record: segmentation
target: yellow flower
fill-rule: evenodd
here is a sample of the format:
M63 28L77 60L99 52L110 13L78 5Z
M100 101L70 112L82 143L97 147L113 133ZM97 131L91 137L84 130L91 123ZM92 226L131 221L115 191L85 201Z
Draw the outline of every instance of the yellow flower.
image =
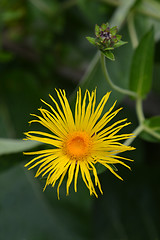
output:
M68 173L68 177L66 185L66 192L68 196L70 186L74 177L74 189L77 193L77 183L78 173L81 172L82 178L88 189L89 189L90 195L94 194L98 198L94 185L98 186L99 190L103 194L97 173L96 164L99 163L103 165L107 168L117 177L122 180L123 180L113 169L112 164L121 164L130 169L130 167L120 160L132 160L116 155L125 151L135 149L132 147L123 145L119 140L123 140L134 136L131 134L117 134L121 129L131 123L126 123L126 119L120 120L109 126L106 126L115 116L121 109L121 108L112 112L116 102L113 105L102 117L102 112L111 92L109 92L103 97L96 108L96 89L90 93L87 89L82 100L81 89L77 90L77 97L75 107L75 114L73 115L64 90L56 90L60 103L60 107L51 95L49 95L55 106L55 108L42 100L41 101L50 108L51 111L41 108L39 110L43 116L41 116L30 114L38 119L30 121L30 123L35 122L39 123L51 131L49 133L38 131L29 131L26 135L26 140L34 140L51 145L51 148L39 151L24 153L30 155L38 155L25 165L26 168L29 164L31 169L39 165L35 178L42 174L42 177L47 176L45 187L50 184L54 187L59 178L57 193L59 199L59 189L65 175ZM92 182L92 174L94 178L95 184Z

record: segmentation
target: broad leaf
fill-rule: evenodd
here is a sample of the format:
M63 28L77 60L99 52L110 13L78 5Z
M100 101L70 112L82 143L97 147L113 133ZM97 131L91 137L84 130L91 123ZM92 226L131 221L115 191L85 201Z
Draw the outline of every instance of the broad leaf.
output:
M158 138L153 136L153 135L146 132L143 132L140 136L144 139L151 142L160 142L160 116L156 116L149 119L147 119L144 121L144 125L148 127L159 136L159 140Z
M0 142L0 155L8 154L13 153L21 152L38 146L42 144L42 143L34 141L28 141L13 139L2 139L1 137Z
M152 28L150 27L154 27L154 39L156 42L160 40L160 26L159 28L160 21L157 19L149 17L147 17L143 15L138 14L134 16L134 22L138 39L141 39L144 35L147 32Z
M147 239L145 240L153 239L158 240L160 235L159 228L160 216L159 211L160 209L159 204L160 192L159 185L160 177L159 173L160 169L157 161L156 167L151 163L147 168L147 164L142 166L138 168L134 167L133 172L125 171L122 175L124 182L114 178L109 172L106 172L100 176L102 188L104 195L95 200L94 210L95 222L96 227L93 233L95 237L93 238L96 240L102 239L117 240L123 239L136 240Z
M61 239L69 240L74 239L79 240L81 239L88 240L90 218L89 206L92 200L87 189L82 183L77 194L72 194L73 196L65 197L65 182L61 188L61 199L59 202L57 198L56 188L48 187L44 194L43 190L43 186L39 186L40 181L36 180L32 174L26 170L23 166L20 165L0 174L0 204L1 208L0 215L0 239L9 240L20 240L24 239L33 240L63 240ZM49 199L46 199L47 195Z
M141 13L147 16L150 16L156 19L160 20L160 2L154 1L156 0L143 0L140 2L141 3L137 5L137 9L136 10Z
M154 40L153 29L151 29L142 39L139 44L135 51L133 56L130 74L130 90L131 90L137 93L141 98L145 98L146 94L147 95L151 88L152 78L153 59L154 49Z

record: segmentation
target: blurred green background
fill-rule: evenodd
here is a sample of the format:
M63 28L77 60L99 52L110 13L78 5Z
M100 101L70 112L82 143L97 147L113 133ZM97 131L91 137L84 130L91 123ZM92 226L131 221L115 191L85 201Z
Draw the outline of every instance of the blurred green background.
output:
M37 109L42 105L40 98L49 102L49 93L55 96L54 88L61 88L65 89L70 100L73 104L76 90L80 84L84 92L87 87L90 91L97 87L98 100L108 91L112 90L109 106L117 99L118 105L125 107L119 117L127 117L133 124L124 131L129 132L134 130L138 123L133 100L118 93L110 88L104 78L96 49L86 40L86 36L94 36L94 27L96 23L100 25L104 22L109 22L112 26L117 25L124 40L129 43L115 51L116 62L107 61L109 73L115 83L124 88L129 88L131 62L134 51L128 28L128 21L130 14L133 14L136 31L139 41L153 25L155 34L155 50L152 88L144 102L144 111L147 118L160 114L160 0L151 0L35 0L0 0L0 156L0 240L85 240L89 239L100 240L160 240L160 148L159 141L143 134L135 140L132 145L137 149L124 155L135 160L129 165L133 168L131 172L119 166L119 174L123 177L124 183L117 179L108 170L99 175L104 194L97 199L90 197L85 185L79 177L77 194L72 189L69 196L65 197L65 180L60 191L61 201L57 199L56 189L49 187L43 193L44 180L34 179L34 170L28 172L23 165L31 158L22 155L22 151L31 147L17 140L24 137L23 132L30 130L28 123L31 118L30 113L38 113ZM43 146L31 146L39 149Z

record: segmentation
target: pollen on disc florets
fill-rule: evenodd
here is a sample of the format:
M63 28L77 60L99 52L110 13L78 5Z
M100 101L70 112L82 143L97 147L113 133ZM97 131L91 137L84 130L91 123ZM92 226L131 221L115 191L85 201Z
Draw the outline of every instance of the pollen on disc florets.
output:
M67 139L64 144L63 149L63 150L65 153L69 158L77 161L78 160L82 160L88 156L90 155L90 153L92 145L92 141L90 136L86 133L82 131L78 132L75 132L71 134L68 135Z

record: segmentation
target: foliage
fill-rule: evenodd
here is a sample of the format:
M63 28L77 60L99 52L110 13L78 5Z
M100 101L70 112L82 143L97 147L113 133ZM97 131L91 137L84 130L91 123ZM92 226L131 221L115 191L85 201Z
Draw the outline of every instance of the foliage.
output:
M160 192L159 188L160 152L159 144L160 138L160 86L159 82L160 70L160 58L159 54L160 48L160 0L97 0L93 1L87 0L68 0L58 1L30 0L26 1L18 0L9 1L0 0L0 29L1 33L0 50L0 151L0 183L1 187L0 198L0 231L3 240L17 240L26 239L30 240L70 239L156 239L160 239L159 220L159 208ZM125 107L123 113L132 123L128 131L133 131L138 125L140 134L132 144L137 149L132 153L127 153L126 157L134 159L132 166L132 172L128 172L121 166L118 172L123 172L124 183L116 179L107 171L99 169L101 181L105 185L103 189L104 195L97 200L90 197L80 177L78 187L78 193L72 192L69 197L65 197L65 189L62 190L62 199L58 202L54 188L48 188L44 194L42 190L44 185L43 181L34 179L32 173L28 173L23 167L30 157L23 156L21 152L31 148L39 149L43 147L35 142L22 141L23 133L33 128L26 123L31 120L30 113L35 113L37 108L41 106L40 98L49 102L48 94L54 95L54 88L64 88L70 97L72 107L75 99L75 91L80 85L84 93L86 88L92 90L97 87L98 100L108 91L112 91L110 105L105 110L109 108L117 98L118 105ZM120 48L114 49L115 61L109 61L114 57L109 55L112 49L108 49L106 62L104 55L100 63L100 55L94 47L86 40L86 36L93 36L93 28L107 22L110 26L110 31L115 30L114 34L122 35L127 44ZM112 84L106 80L106 69ZM95 43L92 37L87 39L91 42ZM129 96L125 98L124 91ZM95 31L99 31L98 26Z

